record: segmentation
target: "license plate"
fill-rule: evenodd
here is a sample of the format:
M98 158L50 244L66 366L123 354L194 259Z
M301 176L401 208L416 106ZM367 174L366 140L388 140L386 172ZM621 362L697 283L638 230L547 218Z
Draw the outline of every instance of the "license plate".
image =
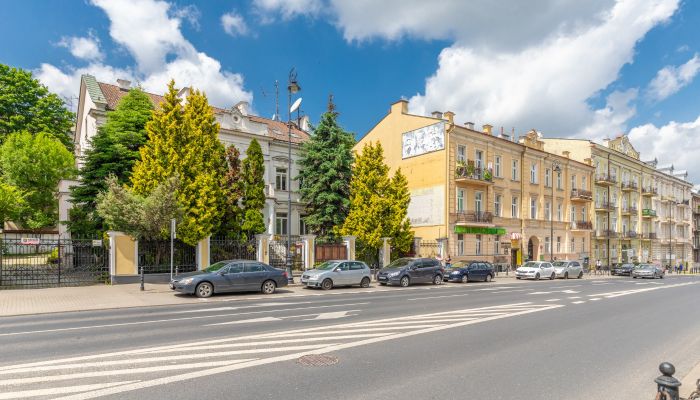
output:
M382 281L387 280L387 277L380 276L379 278L378 276L378 280Z

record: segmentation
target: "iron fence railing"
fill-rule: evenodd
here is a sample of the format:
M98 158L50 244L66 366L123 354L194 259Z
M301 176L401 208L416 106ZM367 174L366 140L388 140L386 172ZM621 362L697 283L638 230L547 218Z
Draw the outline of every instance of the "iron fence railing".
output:
M226 238L211 238L209 243L210 261L212 263L225 260L241 259L248 260L255 260L257 255L257 240L250 240L246 241Z
M170 240L138 240L138 267L143 269L145 274L171 273L171 244ZM177 239L173 241L173 261L172 259L173 270L181 273L197 271L196 254L196 247L185 243Z

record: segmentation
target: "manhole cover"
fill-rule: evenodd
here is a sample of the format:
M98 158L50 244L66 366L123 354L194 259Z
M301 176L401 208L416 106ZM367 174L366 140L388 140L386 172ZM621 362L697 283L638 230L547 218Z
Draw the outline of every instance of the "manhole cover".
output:
M309 355L305 355L297 359L297 363L301 365L308 366L328 366L333 365L338 363L338 358L334 356L328 355L314 354Z

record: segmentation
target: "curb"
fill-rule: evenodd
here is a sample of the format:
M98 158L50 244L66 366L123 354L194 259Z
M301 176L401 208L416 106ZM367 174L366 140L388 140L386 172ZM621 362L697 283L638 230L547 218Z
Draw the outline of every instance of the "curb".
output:
M687 373L681 381L682 384L680 388L679 393L681 397L685 398L689 397L692 392L697 389L696 383L700 378L700 361Z

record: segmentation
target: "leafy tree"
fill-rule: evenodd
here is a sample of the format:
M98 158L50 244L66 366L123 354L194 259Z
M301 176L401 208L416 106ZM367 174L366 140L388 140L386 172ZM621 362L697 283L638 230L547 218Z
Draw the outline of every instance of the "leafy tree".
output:
M264 184L264 161L261 147L259 143L256 139L252 139L250 144L246 152L246 157L242 163L243 187L243 204L244 220L242 226L242 230L246 238L250 239L255 235L265 232L264 216L261 210L264 208L265 203Z
M141 89L136 88L131 90L119 103L114 111L108 113L106 123L99 128L86 153L83 166L80 172L81 176L81 185L74 186L71 190L71 195L74 206L70 212L70 220L68 225L71 232L83 235L93 235L104 230L103 221L95 211L97 195L107 189L107 183L106 178L112 174L120 185L129 182L135 162L140 159L139 149L146 143L147 137L145 126L151 117L153 108L151 100Z
M178 192L178 201L184 212L182 220L178 226L177 234L182 241L192 245L216 231L221 221L222 214L223 192L220 182L225 173L224 156L224 148L218 139L219 126L216 122L213 113L205 95L197 90L190 91L183 107L173 81L171 81L160 108L154 111L152 120L147 123L148 141L140 150L141 160L136 162L131 180L135 194L146 196L162 183L171 177L178 176L180 180L180 186Z
M225 159L227 170L223 180L224 202L223 207L224 207L222 223L219 229L219 235L237 239L241 237L241 225L243 216L243 212L240 203L243 196L244 188L243 177L241 173L241 165L240 152L234 145L230 145L226 150Z
M60 141L67 149L72 149L72 140L70 129L73 124L73 114L64 107L64 102L56 94L50 93L48 89L37 80L33 78L31 72L1 64L0 65L0 145L6 141L8 136L15 132L25 131L34 134L43 133Z
M329 101L328 110L324 113L318 126L314 128L310 140L301 145L302 153L300 161L301 169L299 177L301 199L307 204L305 221L311 232L319 236L319 240L332 239L336 236L337 229L342 226L348 213L350 205L350 181L352 173L353 154L352 149L355 143L354 136L341 128L337 121L337 113L331 99Z
M73 155L67 150L63 144L49 134L41 133L34 135L28 132L21 132L10 135L0 149L0 163L3 180L24 193L25 205L18 215L18 221L23 225L32 229L54 226L58 223L58 206L57 197L58 184L60 180L70 178L75 175L74 161Z
M25 206L24 193L14 186L0 180L0 227L4 226L4 222L16 219L20 216L21 211Z
M383 150L380 143L374 145L370 142L363 147L361 154L356 155L350 187L350 211L340 231L344 235L355 235L358 239L358 252L365 258L375 258L382 245L382 237L388 237L392 238L392 245L400 252L407 252L413 237L407 217L407 208L410 201L410 197L405 176L398 169L393 178L389 178L389 168L384 162Z
M96 208L97 212L104 221L108 229L122 231L136 239L153 239L164 238L169 235L170 222L172 218L181 219L183 211L180 206L177 193L180 188L180 182L177 176L167 179L146 196L140 196L127 187L120 184L115 176L111 176L106 179L107 190L97 195Z

